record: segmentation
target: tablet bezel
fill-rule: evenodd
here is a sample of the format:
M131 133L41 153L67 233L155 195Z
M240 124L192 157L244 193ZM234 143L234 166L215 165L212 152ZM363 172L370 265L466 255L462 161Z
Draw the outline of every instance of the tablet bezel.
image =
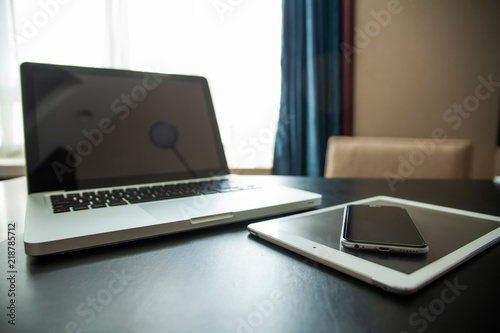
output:
M296 235L278 228L276 223L286 222L289 217L276 219L248 225L248 231L252 234L330 267L388 291L400 294L409 294L415 292L449 271L453 268L494 244L500 240L500 225L492 231L463 246L435 261L409 274L403 273L387 267L369 261ZM411 206L494 221L500 223L500 217L429 204L386 196L377 196L330 207L295 215L292 217L309 216L343 208L348 205L357 204L365 204L379 200L388 201L392 203Z

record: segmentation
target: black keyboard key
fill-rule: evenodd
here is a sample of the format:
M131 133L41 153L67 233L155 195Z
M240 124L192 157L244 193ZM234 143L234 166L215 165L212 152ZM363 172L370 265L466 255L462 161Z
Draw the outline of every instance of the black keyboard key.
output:
M69 207L67 208L71 207L72 204L70 203L53 203L52 206L53 210L55 208L64 208Z
M125 195L125 191L123 190L115 190L111 192L111 198L123 198Z
M69 205L74 204L75 201L73 200L65 199L61 199L63 200L52 201L52 206L65 205Z
M64 201L67 199L62 195L53 195L50 197L51 201L51 202Z
M133 204L140 203L156 201L160 200L164 200L166 198L162 197L161 198L159 197L137 197L139 198L128 199L129 203Z
M97 194L97 195L101 196L105 196L110 194L111 192L108 190L100 190L102 191L98 191Z
M92 204L90 207L93 209L102 208L104 208L108 206L104 203L100 203L96 204Z
M128 203L126 201L122 200L112 200L114 201L109 201L108 204L110 207L113 206L127 205Z
M81 205L76 205L72 206L74 212L75 211L85 210L89 209L88 205L83 205L83 204Z
M94 199L105 200L105 199L110 197L110 194L96 194L96 197L95 195Z
M69 212L71 211L70 207L54 207L53 210L54 213L58 213Z

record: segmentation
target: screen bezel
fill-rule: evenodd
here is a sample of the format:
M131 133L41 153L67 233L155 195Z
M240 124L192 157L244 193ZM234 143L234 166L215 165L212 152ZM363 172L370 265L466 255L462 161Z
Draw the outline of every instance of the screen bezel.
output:
M223 147L207 79L200 76L170 74L99 68L71 66L25 62L20 65L22 94L25 146L26 168L28 187L28 193L56 191L67 191L130 185L171 181L195 178L204 178L228 175L229 171ZM35 85L35 74L41 71L48 72L63 71L78 74L114 77L141 79L150 74L158 75L165 81L184 81L201 83L206 100L210 124L206 125L212 127L218 158L219 168L203 170L194 170L194 176L192 172L152 174L147 174L123 177L84 179L72 182L47 181L36 172L42 162L38 151L38 136L36 110Z

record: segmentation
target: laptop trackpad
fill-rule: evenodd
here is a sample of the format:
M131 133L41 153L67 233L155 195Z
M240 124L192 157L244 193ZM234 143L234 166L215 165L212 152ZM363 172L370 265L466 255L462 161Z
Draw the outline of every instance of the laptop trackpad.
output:
M198 223L209 222L226 219L232 217L235 212L244 208L243 204L233 196L229 194L217 194L213 195L206 195L180 199L176 199L140 205L138 206L159 221L168 222L173 222L191 220L193 224ZM206 220L207 216L211 219Z

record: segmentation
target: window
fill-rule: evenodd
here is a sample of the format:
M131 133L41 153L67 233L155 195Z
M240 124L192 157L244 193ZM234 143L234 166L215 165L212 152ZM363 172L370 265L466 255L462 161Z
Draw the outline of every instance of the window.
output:
M281 1L257 0L132 0L126 1L106 0L41 0L33 6L33 2L15 1L13 7L16 37L12 42L16 45L18 63L26 61L101 67L107 67L206 76L209 82L228 162L231 168L270 168L272 164L274 138L278 116L280 92L281 14Z

